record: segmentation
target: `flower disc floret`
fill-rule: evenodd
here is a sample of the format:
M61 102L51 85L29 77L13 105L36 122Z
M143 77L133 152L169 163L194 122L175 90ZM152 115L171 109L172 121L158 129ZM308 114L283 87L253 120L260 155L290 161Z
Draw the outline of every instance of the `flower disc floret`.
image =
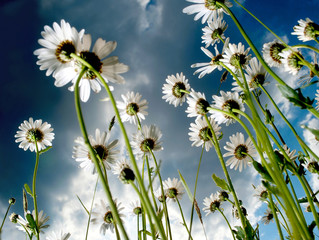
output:
M163 184L164 190L166 194L167 195L165 196L174 201L176 201L176 199L180 200L181 199L183 194L184 194L184 189L182 184L180 180L176 178L170 179L172 178L169 178L163 182Z
M280 42L277 39L271 42L263 44L263 51L262 49L263 55L263 57L267 63L270 67L279 67L282 65L282 61L283 57L279 55L286 47Z
M220 209L222 203L219 199L219 198L218 194L213 194L213 192L210 196L205 198L203 204L206 206L203 209L204 212L206 212L206 216L210 214L215 212L216 210Z
M195 92L193 89L192 90L188 96L187 98L188 108L186 109L186 113L188 113L187 117L194 117L198 118L204 115L208 112L208 109L206 108L210 107L210 105L207 101L204 94Z
M238 45L234 44L228 44L228 48L225 49L225 52L223 56L223 59L219 60L221 61L234 72L238 71L239 67L245 69L251 57L250 53L248 56L248 52L250 51L250 48L245 49L244 45L240 42Z
M299 24L293 27L294 31L294 32L290 33L293 35L297 35L298 39L304 42L312 40L316 40L319 35L319 25L315 23L311 20L308 18L305 19L307 20L300 19L298 22Z
M283 61L285 71L286 71L294 75L296 75L303 66L304 65L300 62L304 59L300 52L294 51L296 50L292 50L288 49L290 50L285 50L279 54L283 59L282 58L282 63Z

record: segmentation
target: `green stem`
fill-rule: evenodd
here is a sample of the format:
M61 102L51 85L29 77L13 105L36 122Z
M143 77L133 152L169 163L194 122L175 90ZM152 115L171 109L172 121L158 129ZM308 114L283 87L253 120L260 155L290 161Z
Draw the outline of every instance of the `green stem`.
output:
M284 239L280 225L280 223L278 219L277 213L276 212L276 208L273 201L271 193L269 193L270 206L272 211L273 217L274 215L275 220L279 235L280 235L280 239L283 240L284 240Z
M182 208L179 201L177 197L175 197L175 199L178 204L180 211L183 222L183 224L185 227L187 231L189 236L191 239L192 240L193 240L193 239L187 226L184 216L182 209Z
M87 67L83 67L83 68L80 73L76 82L74 91L75 101L76 110L78 119L82 134L84 138L84 141L86 145L89 150L90 155L93 162L100 178L103 187L111 209L113 217L114 217L116 222L119 226L124 237L124 239L128 240L128 237L121 220L118 213L117 208L114 202L108 185L103 175L102 171L100 167L99 160L97 159L95 150L92 147L89 140L84 121L80 103L79 90L79 83L81 79L84 74L88 69Z
M120 236L117 226L118 225L114 222L113 222L116 235L116 239L119 240L121 239Z
M104 79L100 74L98 71L97 71L89 64L84 60L75 54L71 53L71 57L81 62L84 66L88 67L97 77L102 83L104 87L108 94L114 109L116 117L117 117L120 128L122 132L127 149L129 156L131 160L132 165L135 175L137 183L138 182L142 196L145 200L145 207L151 215L154 221L163 240L166 239L165 233L163 228L159 221L153 208L142 180L133 152L132 148L130 144L128 136L123 123L120 117L120 115L114 98L113 95Z
M139 214L137 214L137 232L138 240L141 240L140 236L139 223Z
M153 201L153 203L155 207L155 208L157 212L158 207L157 206L156 200L154 195L153 184L152 178L151 175L149 163L148 157L149 156L145 155L145 159L147 167L148 176L149 180L149 184L150 188Z
M37 142L35 138L35 136L33 139L35 144L36 154L36 160L34 170L32 186L32 194L34 205L35 214L36 230L36 234L37 240L41 239L40 238L40 231L38 223L38 209L37 204L36 187L36 181L37 173L39 162L39 152Z
M1 225L0 230L0 235L1 235L2 229L6 218L12 204L10 202L6 212ZM0 236L0 240L1 240L1 236Z
M89 229L91 217L91 213L93 208L93 205L95 197L97 187L98 183L98 178L99 180L98 176L96 182L95 186L92 200L90 209L88 221L87 226L85 240L87 240Z
M313 50L315 52L319 53L319 49L316 48L308 45L303 44L299 44L297 45L291 46L291 48L305 48Z
M233 239L236 240L234 233L230 224L228 220L224 214L223 211L221 211L218 207L217 209L221 214L224 218L231 232Z

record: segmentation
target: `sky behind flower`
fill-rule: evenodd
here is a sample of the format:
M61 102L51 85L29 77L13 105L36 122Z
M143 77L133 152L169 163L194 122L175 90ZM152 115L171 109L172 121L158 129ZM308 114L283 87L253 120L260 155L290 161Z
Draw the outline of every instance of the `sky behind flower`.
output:
M90 1L80 0L12 0L0 2L0 25L3 33L0 42L2 47L1 70L0 118L2 126L0 130L0 219L2 219L10 197L15 197L17 201L11 211L23 215L22 200L22 188L25 183L31 184L35 158L35 154L18 148L14 136L20 124L31 117L50 123L54 129L53 148L41 156L37 181L39 209L44 211L50 218L51 227L46 233L61 229L72 234L70 239L82 239L85 233L85 228L87 217L76 196L80 197L86 206L90 206L96 180L96 176L83 171L72 157L74 139L81 135L76 116L73 93L65 87L56 88L52 77L46 77L36 64L37 59L33 52L41 46L37 42L45 25L52 26L53 22L59 23L63 18L78 30L85 29L85 33L91 34L93 42L100 37L108 41L117 41L118 45L112 55L119 56L119 60L129 66L130 70L122 75L127 80L124 85L111 84L115 88L114 93L116 100L122 100L120 96L130 91L139 92L148 102L148 115L143 123L149 125L154 124L160 128L163 135L162 139L164 151L158 153L156 157L162 161L162 179L178 177L179 169L193 190L197 166L201 149L192 146L188 135L190 124L194 119L188 118L185 112L187 104L176 108L163 100L162 87L167 76L183 72L193 89L205 93L207 101L212 102L212 94L218 94L220 90L228 91L232 88L230 76L220 87L221 72L217 70L201 79L193 75L192 64L209 61L208 57L200 50L203 24L199 21L193 21L194 15L183 14L181 10L191 4L183 0L94 0ZM299 19L309 18L318 23L317 10L319 6L317 1L306 1L302 3L296 0L280 1L260 1L247 0L242 3L280 36L292 45L299 43L296 36L291 35L292 29ZM88 102L82 104L89 134L94 136L95 128L106 129L114 113L109 102L101 101L107 95L103 90L98 94L92 93ZM258 184L255 171L249 168L240 172L233 170L229 170L236 187L248 211L250 220L256 224L264 210L256 210L262 204L252 196L252 184ZM212 172L222 177L223 173L215 153L211 151L204 154L199 180L198 200L201 210L204 206L203 199L218 190L211 178ZM274 38L240 8L235 5L232 9L259 49ZM287 117L296 124L307 124L311 127L318 128L319 122L312 117L294 109L291 105L281 98L278 92L272 91ZM230 239L230 235L221 217L217 213L208 215L204 220L209 239ZM135 195L129 186L125 186L109 171L113 195L127 207ZM7 220L4 227L2 237L6 240L22 239L24 235ZM228 27L225 34L234 43L242 42L247 46L229 17L225 16ZM228 141L230 136L241 130L236 123L222 129L224 135L221 145ZM293 87L298 86L298 78L307 72L303 70L296 77L281 71L276 71ZM179 228L180 216L175 204L170 202L170 211L173 221L174 228ZM135 240L135 225L129 224L134 219L126 213L125 226ZM314 144L309 133L298 127L298 131L318 153L318 145ZM125 153L119 128L115 126L111 133L111 139L120 139L121 152ZM98 233L98 228L91 225L89 239L106 239ZM197 220L193 230L196 240L204 236L200 225ZM186 195L182 201L187 217L190 212L190 205ZM272 226L260 226L261 234L271 235ZM174 231L175 239L181 239L187 232ZM310 87L307 93L313 97L317 85ZM135 133L135 127L127 123L127 128L130 134ZM98 187L97 199L103 198L103 191ZM273 79L269 78L269 90L273 89ZM288 139L292 134L282 129ZM226 213L230 214L231 209L225 208ZM236 224L236 219L231 219L231 224ZM294 148L294 141L289 147ZM306 57L311 60L312 55Z

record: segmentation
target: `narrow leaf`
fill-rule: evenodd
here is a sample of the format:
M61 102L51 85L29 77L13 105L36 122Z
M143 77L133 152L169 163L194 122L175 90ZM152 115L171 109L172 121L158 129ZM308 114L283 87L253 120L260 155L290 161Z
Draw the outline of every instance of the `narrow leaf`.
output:
M229 191L229 187L225 180L218 177L214 174L213 173L212 177L217 186L224 190Z
M88 215L91 214L89 212L81 200L78 195L76 195L82 206L84 208Z
M185 180L179 170L178 171L179 175L182 183L186 191L191 202L193 202L193 195L188 186Z
M27 193L33 197L32 191L31 190L29 186L27 185L29 184L24 184L24 187Z
M39 155L41 155L41 154L46 152L52 148L52 146L48 146L48 147L44 149L39 152Z

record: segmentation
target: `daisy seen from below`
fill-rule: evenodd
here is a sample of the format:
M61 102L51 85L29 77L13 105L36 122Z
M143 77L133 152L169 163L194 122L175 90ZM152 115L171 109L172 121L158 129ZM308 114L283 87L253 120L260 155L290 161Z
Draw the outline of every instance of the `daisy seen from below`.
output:
M191 123L189 129L190 131L188 135L190 136L189 140L193 142L192 146L200 147L198 146L205 145L205 149L208 153L209 149L213 146L213 143L210 141L214 139L211 131L205 119L201 118L196 118L195 123ZM221 134L220 133L221 127L215 122L214 118L210 117L209 116L209 121L214 131L214 133L217 139L219 138Z
M189 15L196 13L194 20L196 21L202 17L202 24L203 24L207 21L212 21L213 15L217 13L214 12L220 13L223 12L227 13L224 10L218 3L222 3L228 7L232 7L232 3L228 0L186 0L189 2L196 3L183 9L183 13L185 13Z
M205 198L203 204L206 206L203 209L204 212L206 212L206 216L210 214L216 212L214 211L219 210L217 209L223 210L220 208L222 203L219 198L219 195L217 194L213 194L213 192L210 196Z
M268 208L264 214L266 214L261 218L261 222L265 224L265 225L269 224L269 223L274 221L273 218L274 220L274 216L271 209Z
M319 165L317 161L313 158L311 157L307 157L306 159L305 157L305 162L302 164L308 171L312 173L319 174Z
M86 61L88 63L103 77L106 82L120 83L120 84L125 82L124 78L120 74L128 71L128 66L124 64L119 62L117 56L113 56L106 58L108 55L114 51L117 45L116 41L110 41L106 42L104 39L98 38L95 43L92 51L90 51L92 40L90 34L85 34L83 37L82 42L78 44L77 48L79 57ZM75 84L80 72L84 67L79 60L75 60L73 66L71 66L64 68L55 75L56 80L54 84L58 87L61 87L71 82L74 84L69 88L70 91L74 91ZM90 95L91 89L96 93L100 92L102 83L97 77L97 75L92 70L87 70L84 74L79 84L80 90L80 97L83 102L85 102L89 99Z
M293 27L294 31L294 32L290 33L293 35L297 35L297 36L299 40L304 42L313 40L317 41L317 37L319 36L319 25L315 23L311 20L308 18L306 18L306 20L301 19L298 21L298 25L297 25Z
M29 235L30 234L35 233L36 229L32 228L31 228L29 223L26 219L28 214L33 215L32 216L35 221L35 209L34 211L33 209L32 214L29 212L31 211L25 212L25 218L21 217L23 216L18 215L16 219L18 224L17 228L22 231L25 232L27 231ZM45 223L49 220L49 217L44 214L42 209L38 214L38 227L40 232L43 233L43 229L48 228L49 226L49 225Z
M258 197L261 201L267 201L268 197L268 192L266 188L265 189L264 185L261 184L259 185L255 188L255 192L254 196Z
M179 200L181 199L183 194L184 194L184 189L182 184L180 180L176 178L171 179L171 178L166 179L168 180L163 181L163 185L166 197L169 199L170 199L175 202L177 198L177 200Z
M185 102L187 95L188 90L189 92L190 86L188 83L188 79L184 76L182 72L181 73L177 73L175 77L174 75L167 76L166 80L166 84L164 84L162 88L164 96L161 98L163 99L176 107L180 104L180 106Z
M282 61L283 57L279 54L286 48L279 40L275 39L274 41L267 43L266 42L263 46L262 54L263 52L263 57L267 64L271 67L278 67L282 66Z
M135 179L135 175L130 165L127 161L127 160L123 158L123 159L120 160L116 162L113 166L113 170L112 170L114 174L118 175L118 177L122 182L127 184L130 181L134 181Z
M120 116L123 122L130 121L128 122L133 123L136 125L141 121L139 120L143 120L145 119L145 115L149 115L148 114L146 110L148 107L148 102L144 99L141 100L142 96L139 93L129 92L125 95L121 95L123 102L119 101L117 101L117 105L119 110L120 110Z
M239 110L243 112L245 111L245 108L241 98L240 97L238 92L229 92L220 91L221 96L214 95L212 96L214 100L212 107L218 109L228 112L230 112L236 116L236 117L240 117L241 116L237 113L233 112L234 109ZM218 111L210 110L210 112L215 119L218 123L219 124L225 123L227 127L230 123L235 123L236 121L234 118L223 113Z
M208 26L206 26L202 29L203 33L202 39L204 40L201 42L205 44L205 48L209 47L210 45L213 46L216 42L219 43L221 39L225 39L224 33L226 30L228 26L224 20L223 19L223 13L217 14L217 11L213 16L212 21L209 21L207 22Z
M301 62L301 60L305 59L303 57L299 51L292 50L288 49L289 50L285 50L278 54L282 57L282 62L285 70L293 75L296 75L303 66L303 65Z
M162 134L160 130L157 126L153 125L150 126L144 125L141 130L134 134L133 133L133 138L131 144L134 149L133 150L134 154L139 157L141 158L145 155L151 156L149 155L151 155L150 151L156 151L163 150L163 148L160 141Z
M105 132L101 133L99 129L96 129L95 134L95 138L90 135L89 137L89 141L92 147L96 153L102 161L106 169L111 170L110 164L114 163L119 151L115 149L118 144L118 140L114 140L109 143L110 135ZM83 137L79 137L75 139L76 146L74 146L73 157L75 161L80 162L80 167L94 174L96 173L96 169L93 161L90 155L89 150L84 141Z
M250 53L248 56L248 53L250 50L249 46L246 50L244 46L240 41L238 45L234 44L228 44L228 46L225 50L225 54L224 52L223 57L220 61L222 62L234 72L238 71L239 67L245 69L251 57Z
M238 167L239 169L240 173L244 167L245 169L247 165L250 166L252 159L253 159L258 156L257 152L249 136L245 142L244 134L236 132L238 133L231 135L230 138L230 142L226 142L226 146L224 146L224 148L227 152L222 156L225 157L230 157L226 162L226 166L230 166L231 169L235 168L236 171Z
M204 93L202 93L196 92L192 89L190 93L187 97L187 99L188 107L185 112L188 113L187 117L194 117L199 118L202 116L203 116L208 113L208 109L206 108L210 107L210 105L206 99Z
M246 67L245 72L246 70L245 76L249 89L249 91L252 91L259 87L257 86L260 85L267 85L267 81L266 83L265 81L268 75L268 73L257 59L255 56L254 58L253 58L249 60L249 65ZM237 81L235 81L231 84L235 87L232 88L233 91L242 92L243 89L238 85ZM242 84L244 84L243 79L242 77L239 77L239 81L240 80Z
M137 200L130 203L130 214L133 215L140 215L142 213L142 209L141 204L139 200Z
M110 208L103 200L100 200L100 204L95 204L95 208L92 212L92 217L91 222L95 225L100 225L100 234L106 235L106 230L110 230L113 234L114 228L116 223ZM124 215L120 213L124 208L125 207L121 207L121 202L117 203L117 199L115 199L114 202L118 211L120 219L124 217Z
M53 76L58 72L65 67L69 66L73 59L70 55L72 53L77 54L77 47L82 38L84 34L84 29L79 32L73 27L62 19L60 25L54 21L53 25L53 29L46 25L41 33L43 39L39 39L38 42L43 48L38 49L34 51L34 54L38 56L37 65L40 65L40 70L46 70L47 77L53 73Z
M209 62L204 63L200 63L192 64L191 67L193 68L200 67L194 73L194 75L198 73L200 73L198 77L199 79L206 75L212 73L215 69L219 69L217 70L221 71L223 70L223 66L220 63L226 48L228 47L229 39L228 37L225 41L225 43L223 46L222 53L219 53L218 48L217 50L217 45L214 46L215 52L216 53L215 56L208 49L201 47L201 50L212 60Z
M63 233L63 231L62 231L57 234L56 232L52 232L49 236L46 237L46 240L68 240L70 238L71 234L69 233Z
M16 140L15 141L16 143L20 143L18 148L23 148L24 151L30 149L31 152L36 151L40 151L48 147L48 146L52 146L52 141L54 138L53 128L51 128L51 124L49 124L46 122L42 123L42 119L36 120L34 121L32 117L30 117L28 122L25 120L18 128L21 130L17 132L15 136ZM36 150L36 145L34 144L37 144L37 148Z

